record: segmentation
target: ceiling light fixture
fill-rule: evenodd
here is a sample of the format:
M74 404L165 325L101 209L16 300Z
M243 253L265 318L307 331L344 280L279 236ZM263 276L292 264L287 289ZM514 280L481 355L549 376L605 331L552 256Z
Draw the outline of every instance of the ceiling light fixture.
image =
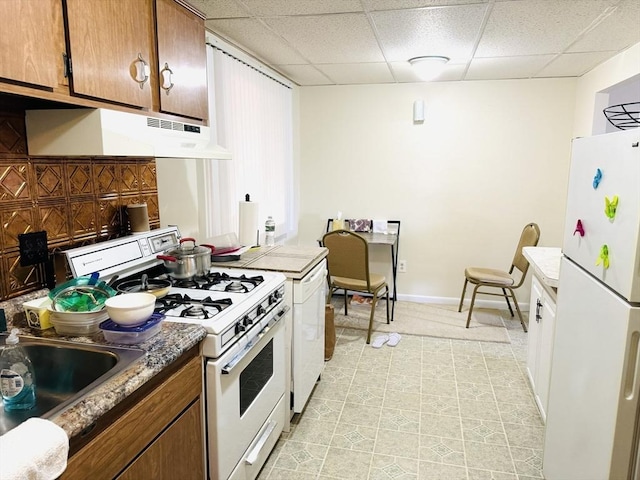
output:
M450 59L444 56L420 56L409 59L408 61L418 76L425 81L434 79L440 75L444 69L446 64Z

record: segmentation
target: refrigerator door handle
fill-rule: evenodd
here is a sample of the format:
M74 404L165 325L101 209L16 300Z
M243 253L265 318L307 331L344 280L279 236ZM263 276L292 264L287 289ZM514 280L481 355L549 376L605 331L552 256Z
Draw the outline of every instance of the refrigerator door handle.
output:
M633 400L637 390L638 380L638 375L640 371L640 366L638 363L640 359L639 351L640 343L640 331L633 331L631 335L629 354L625 375L623 392L626 400Z

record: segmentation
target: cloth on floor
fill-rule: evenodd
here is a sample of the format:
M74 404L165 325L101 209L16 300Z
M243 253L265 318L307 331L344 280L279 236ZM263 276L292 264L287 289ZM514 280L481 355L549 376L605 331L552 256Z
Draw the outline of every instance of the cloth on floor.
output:
M51 480L59 477L66 470L69 447L69 442L66 432L60 427L51 421L34 417L27 420L0 437L0 480Z

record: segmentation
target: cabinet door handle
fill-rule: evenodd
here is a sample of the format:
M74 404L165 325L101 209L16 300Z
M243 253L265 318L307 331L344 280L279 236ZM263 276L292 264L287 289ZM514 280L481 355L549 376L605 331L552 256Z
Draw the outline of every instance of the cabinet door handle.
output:
M145 83L149 77L150 69L148 64L142 57L141 53L138 53L137 59L132 62L132 66L134 71L133 80L139 84L140 89L143 89Z
M541 316L540 311L542 307L542 304L538 298L536 301L536 309L535 318L537 323L539 323L542 317Z
M169 67L167 63L165 63L164 66L160 72L160 77L161 75L162 81L161 87L168 96L170 91L174 86L174 82L173 84L172 79L173 71Z

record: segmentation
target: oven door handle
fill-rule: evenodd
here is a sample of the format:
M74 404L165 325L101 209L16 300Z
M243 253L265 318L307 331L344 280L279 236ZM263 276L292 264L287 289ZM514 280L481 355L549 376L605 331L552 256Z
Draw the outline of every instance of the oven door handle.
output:
M233 369L251 350L254 345L280 321L289 310L291 308L285 305L282 310L275 315L272 322L266 325L261 332L257 334L255 338L237 355L228 363L221 368L221 373L225 375L231 374Z
M272 420L273 421L269 421L255 446L251 451L245 458L245 463L249 465L253 465L258 459L258 457L265 444L271 435L271 434L277 425L277 422Z

